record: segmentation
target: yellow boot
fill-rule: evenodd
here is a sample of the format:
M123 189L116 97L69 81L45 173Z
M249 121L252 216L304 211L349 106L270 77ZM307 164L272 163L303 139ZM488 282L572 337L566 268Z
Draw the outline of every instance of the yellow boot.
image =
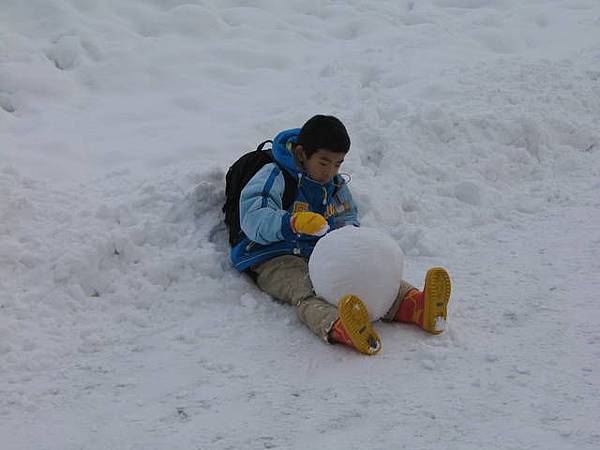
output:
M430 333L437 334L444 332L447 318L447 306L450 298L451 290L451 281L448 273L444 268L431 268L426 275L424 288L422 292L415 289L410 291L406 294L394 319L394 320L402 322L414 323Z
M378 335L373 328L369 318L368 310L362 301L357 297L353 295L346 295L339 300L338 305L339 318L334 324L330 332L330 336L335 342L339 342L353 347L360 352L369 355L374 355L380 351L381 347L381 341Z

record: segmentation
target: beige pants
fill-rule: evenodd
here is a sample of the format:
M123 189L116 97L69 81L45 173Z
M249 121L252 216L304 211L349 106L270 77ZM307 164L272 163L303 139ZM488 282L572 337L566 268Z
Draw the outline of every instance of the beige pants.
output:
M312 332L328 342L328 334L333 324L338 317L337 308L315 294L312 283L309 277L308 263L305 259L298 256L287 255L274 258L252 268L257 275L256 282L259 288L281 302L289 304L295 307L299 318ZM401 280L399 291L397 297L389 311L381 320L391 321L398 310L401 302L407 292L415 288L407 282Z

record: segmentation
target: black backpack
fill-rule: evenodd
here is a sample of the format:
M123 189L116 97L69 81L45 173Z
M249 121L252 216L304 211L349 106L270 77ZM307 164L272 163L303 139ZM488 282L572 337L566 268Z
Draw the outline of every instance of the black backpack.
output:
M284 176L285 182L285 188L283 198L283 209L287 210L294 201L297 189L296 185L297 183L293 176L277 163L273 157L271 149L262 150L267 143L273 144L271 140L267 140L259 145L255 151L248 152L239 158L229 169L226 175L226 188L225 190L226 200L222 210L225 215L224 221L229 231L229 242L232 247L244 238L244 234L241 230L239 205L241 192L250 179L265 165L273 162L278 165Z

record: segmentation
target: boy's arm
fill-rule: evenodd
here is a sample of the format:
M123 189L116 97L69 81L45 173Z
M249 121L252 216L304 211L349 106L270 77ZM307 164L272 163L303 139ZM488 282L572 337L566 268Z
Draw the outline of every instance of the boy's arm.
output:
M358 215L358 210L347 184L342 183L334 197L335 201L336 213L334 216L334 223L333 228L335 229L350 225L358 227L360 226Z
M240 201L240 224L242 230L250 240L263 245L293 238L294 234L290 224L290 214L283 209L282 200L285 187L285 179L279 167L272 162L262 167L246 185L241 192Z

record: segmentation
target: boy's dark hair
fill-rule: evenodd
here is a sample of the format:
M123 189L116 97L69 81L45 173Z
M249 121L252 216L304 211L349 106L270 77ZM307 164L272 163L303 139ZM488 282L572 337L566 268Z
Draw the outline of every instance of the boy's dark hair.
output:
M297 144L302 145L306 157L309 158L319 149L326 149L338 153L348 153L350 146L350 139L346 129L342 122L334 116L316 115L308 120L302 127L297 139Z

